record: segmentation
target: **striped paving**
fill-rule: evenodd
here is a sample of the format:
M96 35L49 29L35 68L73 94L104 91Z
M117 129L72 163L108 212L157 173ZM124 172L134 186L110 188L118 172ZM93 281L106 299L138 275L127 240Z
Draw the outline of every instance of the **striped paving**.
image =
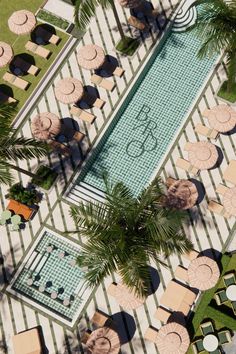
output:
M76 53L81 46L92 42L103 46L106 52L116 56L120 64L125 70L125 77L116 79L117 87L111 94L99 89L101 95L107 102L103 110L91 110L97 117L95 123L91 125L77 121L81 131L85 133L86 137L81 145L76 144L72 145L73 153L70 159L63 158L57 154L51 154L44 162L56 168L60 173L59 181L49 194L44 194L39 210L32 221L27 224L25 230L18 232L10 232L7 226L1 234L1 253L3 257L1 264L1 291L5 287L35 238L45 226L61 234L75 228L69 215L70 204L62 198L64 192L74 173L92 147L110 117L112 112L118 103L156 39L157 33L153 33L142 42L137 54L132 58L122 57L114 52L114 47L119 38L111 11L98 9L96 17L81 42L76 43L74 48L55 76L49 88L47 87L32 111L19 127L19 135L31 137L30 120L39 112L50 111L57 114L63 119L67 118L73 127L68 107L58 102L55 98L53 88L58 80L71 75L82 80L85 85L90 85L90 73L80 68L77 62ZM81 343L81 336L86 328L92 328L90 319L97 308L113 316L117 323L122 341L121 354L151 354L158 353L156 346L152 343L144 340L144 334L149 324L159 328L161 324L154 316L162 294L168 283L172 279L174 270L180 262L184 264L184 260L176 256L172 256L168 260L169 268L153 265L157 270L155 282L158 286L154 294L149 297L143 306L134 311L124 312L113 298L107 295L106 290L112 280L117 280L117 274L111 279L107 278L95 291L91 292L91 298L81 318L73 330L65 326L25 303L2 291L2 298L0 304L0 353L12 353L12 335L20 331L38 325L42 327L46 346L50 354L77 353L84 353L84 349ZM217 251L221 251L226 243L231 237L235 222L234 218L228 220L210 213L207 209L207 202L211 199L218 200L215 190L219 183L224 182L222 176L228 162L235 157L235 147L233 135L221 135L215 144L223 151L224 158L219 168L213 170L201 172L197 179L205 185L206 195L201 204L193 209L189 214L189 223L185 228L186 233L193 241L196 249L201 251L214 248L213 256L217 256ZM205 122L202 113L206 107L211 107L218 103L214 95L216 90L225 77L224 65L219 64L190 115L183 129L175 141L168 155L161 168L161 175L164 179L169 176L177 178L185 178L190 177L175 167L175 162L180 155L186 157L183 147L186 141L192 141L205 140L194 132L194 126L199 122ZM169 17L176 2L163 1L154 5L165 10L163 19ZM39 161L23 161L20 165L33 171L37 168ZM120 19L125 23L129 15L128 11L118 7ZM4 196L7 192L7 188L1 187L1 208L4 209L6 202ZM16 178L27 184L28 178L21 174L16 173ZM81 242L81 234L69 234L77 242ZM235 246L231 243L231 249Z

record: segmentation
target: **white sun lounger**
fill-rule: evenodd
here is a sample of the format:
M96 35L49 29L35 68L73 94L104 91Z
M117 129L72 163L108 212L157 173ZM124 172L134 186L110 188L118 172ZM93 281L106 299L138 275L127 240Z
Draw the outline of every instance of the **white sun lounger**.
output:
M215 201L211 200L208 205L208 209L212 212L222 216L227 219L228 218L230 217L230 214L226 212L225 208L219 203Z
M202 135L209 138L216 139L218 137L219 133L219 132L214 129L211 128L206 126L199 123L199 124L196 125L195 130L198 134Z

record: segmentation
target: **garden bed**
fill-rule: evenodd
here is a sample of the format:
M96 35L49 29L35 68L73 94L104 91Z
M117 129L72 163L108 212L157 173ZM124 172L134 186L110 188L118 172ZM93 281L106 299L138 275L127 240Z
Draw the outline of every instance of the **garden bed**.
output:
M65 30L68 28L69 24L69 22L64 19L61 18L51 13L50 12L43 9L40 9L38 13L37 14L37 18L38 18L46 22L63 30Z
M35 175L43 179L41 180L37 180L36 178L32 178L32 183L43 189L47 191L49 191L55 182L58 176L58 173L54 170L45 165L41 165L37 170Z
M227 90L227 81L224 81L217 93L217 95L218 97L231 103L236 103L236 82L233 86L231 91L229 93Z

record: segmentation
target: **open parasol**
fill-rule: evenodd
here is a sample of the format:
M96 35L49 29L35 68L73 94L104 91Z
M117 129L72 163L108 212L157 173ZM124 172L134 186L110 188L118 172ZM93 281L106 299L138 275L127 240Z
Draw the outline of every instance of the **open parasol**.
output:
M74 103L78 101L82 98L84 92L83 85L80 81L74 78L66 78L61 80L56 84L55 89L55 95L57 99L61 102L65 104Z
M34 28L36 24L36 20L35 15L31 12L27 10L20 10L13 12L13 13L8 20L8 25L10 30L14 33L18 35L20 35L29 34Z
M31 126L32 133L34 137L40 140L47 140L52 138L60 133L61 127L61 122L58 116L54 114L49 112L44 112L46 113L41 113L36 116L32 119Z
M77 57L79 65L88 70L95 70L99 68L104 64L105 60L105 55L104 50L100 47L96 45L86 45L79 49Z

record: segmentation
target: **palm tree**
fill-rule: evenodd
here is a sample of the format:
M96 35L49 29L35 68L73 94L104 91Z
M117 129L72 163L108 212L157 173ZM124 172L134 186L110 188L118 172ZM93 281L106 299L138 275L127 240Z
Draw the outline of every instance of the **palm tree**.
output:
M227 59L227 73L228 79L227 88L227 92L230 92L235 83L236 67L236 0L230 0L226 1L222 0L207 0L207 4L204 0L204 5L200 12L198 19L197 26L200 38L204 40L203 44L198 53L199 57L204 57L208 55L213 55L222 51L225 50Z
M121 37L121 39L125 39L126 37L123 30L114 2L114 0L75 0L75 11L74 13L75 21L79 29L84 30L89 23L91 18L95 15L97 6L101 5L105 8L107 8L111 6L117 25L117 27Z
M14 164L17 160L22 160L45 156L48 150L46 145L33 139L21 137L17 137L14 135L15 131L14 129L10 127L10 123L11 119L15 112L14 105L6 104L0 104L0 183L6 184L10 184L13 179L12 175L10 171L13 169L20 172L25 174L31 177L35 177L34 174Z
M97 203L89 202L85 204L81 203L78 207L71 208L71 215L79 229L87 239L77 260L79 265L88 268L85 277L88 284L93 287L101 283L103 279L114 272L118 272L121 275L122 281L129 288L134 290L137 296L144 297L148 294L151 284L150 267L150 259L154 260L156 264L161 264L167 266L162 256L166 257L172 254L181 254L190 251L193 247L191 241L187 239L185 235L182 231L182 225L187 215L181 211L163 207L163 192L160 179L157 178L136 198L129 189L121 182L112 184L105 179L106 203Z

